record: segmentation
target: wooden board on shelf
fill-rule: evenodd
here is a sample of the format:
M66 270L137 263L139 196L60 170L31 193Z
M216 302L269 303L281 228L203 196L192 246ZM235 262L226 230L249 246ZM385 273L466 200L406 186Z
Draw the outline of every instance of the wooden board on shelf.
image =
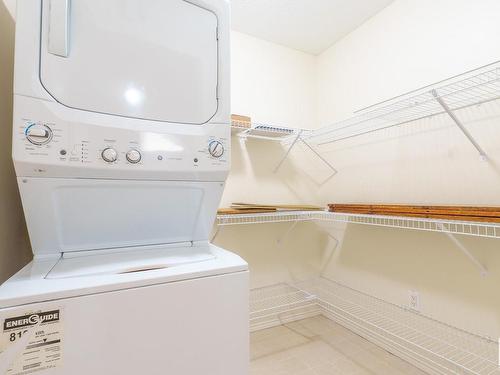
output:
M242 203L232 203L230 208L237 209L270 209L279 210L302 211L315 211L324 210L324 208L319 206L313 205L302 205L288 204L266 205L262 204Z
M401 216L436 219L466 221L489 222L500 223L500 207L457 206L426 206L404 205L380 205L358 204L328 204L329 212L360 214L367 214L389 216Z
M243 128L247 128L248 130L251 126L251 118L247 116L232 114L231 117L231 125L234 127Z
M228 208L219 208L217 214L220 215L226 215L249 214L268 213L288 211L317 211L324 210L324 208L319 206L311 205L301 205L287 204L269 205L246 203L234 203Z
M217 212L218 215L227 215L246 214L250 214L267 213L271 213L276 212L276 210L270 209L239 209L223 208L219 208Z

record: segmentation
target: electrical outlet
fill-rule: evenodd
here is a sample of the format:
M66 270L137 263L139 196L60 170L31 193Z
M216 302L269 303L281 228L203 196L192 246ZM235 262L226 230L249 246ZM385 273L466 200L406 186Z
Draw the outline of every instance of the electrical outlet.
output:
M420 311L420 296L418 291L411 291L410 289L409 294L409 308L416 311Z

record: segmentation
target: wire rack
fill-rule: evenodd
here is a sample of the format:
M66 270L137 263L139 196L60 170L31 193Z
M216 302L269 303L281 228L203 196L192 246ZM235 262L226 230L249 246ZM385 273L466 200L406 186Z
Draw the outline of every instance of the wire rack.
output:
M404 307L398 306L330 280L321 278L293 285L281 284L251 290L251 330L257 330L321 314L345 326L353 331L417 364L441 374L499 375L500 371L498 364L498 342L486 337L480 336L452 326Z
M292 321L320 314L320 309L317 304L316 297L307 292L285 283L281 283L268 287L253 289L250 294L250 330L253 331L280 325Z
M239 214L217 215L217 225L223 226L228 225L253 224L286 222L305 221L309 221L316 220L317 211L277 211L279 212L247 214Z
M481 104L495 100L500 99L500 64L498 62L439 83L362 110L355 117L314 131L306 138L320 145L328 144L423 119Z
M420 218L375 215L363 214L349 214L320 211L301 211L266 213L229 215L217 215L217 224L221 226L230 225L253 224L286 222L309 221L334 222L348 223L377 226L395 228L456 234L489 238L500 238L500 224L494 223L488 223Z
M301 290L315 296L324 315L343 324L354 331L366 336L404 354L419 363L423 363L441 373L446 374L470 374L483 375L500 374L499 363L498 342L486 337L479 336L449 325L406 308L398 306L330 280L321 278L296 286Z
M304 137L313 134L311 130L279 126L263 123L251 123L249 128L247 122L245 127L241 126L238 122L233 122L231 128L233 134L237 134L239 138L245 139L250 138L266 140L282 142L283 143L289 143L300 134Z

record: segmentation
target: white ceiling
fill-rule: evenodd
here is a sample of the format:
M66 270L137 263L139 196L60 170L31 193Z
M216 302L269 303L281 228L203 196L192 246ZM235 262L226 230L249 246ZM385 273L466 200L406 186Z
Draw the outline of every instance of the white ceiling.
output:
M319 54L391 3L394 0L231 0L233 29L266 40L316 55Z

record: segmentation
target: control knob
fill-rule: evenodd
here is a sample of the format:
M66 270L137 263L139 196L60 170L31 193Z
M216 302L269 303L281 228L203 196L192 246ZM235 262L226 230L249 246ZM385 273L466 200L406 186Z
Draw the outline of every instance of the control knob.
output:
M212 141L209 143L208 150L211 156L215 158L219 158L223 156L225 150L223 144L219 141Z
M52 131L48 126L41 124L31 124L25 131L25 136L29 142L35 145L43 145L48 144L51 140L53 135Z
M104 161L111 163L116 161L118 157L118 153L117 152L114 148L109 147L107 148L106 148L102 151L101 155Z
M126 154L126 158L128 162L135 164L141 161L141 154L138 150L134 149L130 149Z

